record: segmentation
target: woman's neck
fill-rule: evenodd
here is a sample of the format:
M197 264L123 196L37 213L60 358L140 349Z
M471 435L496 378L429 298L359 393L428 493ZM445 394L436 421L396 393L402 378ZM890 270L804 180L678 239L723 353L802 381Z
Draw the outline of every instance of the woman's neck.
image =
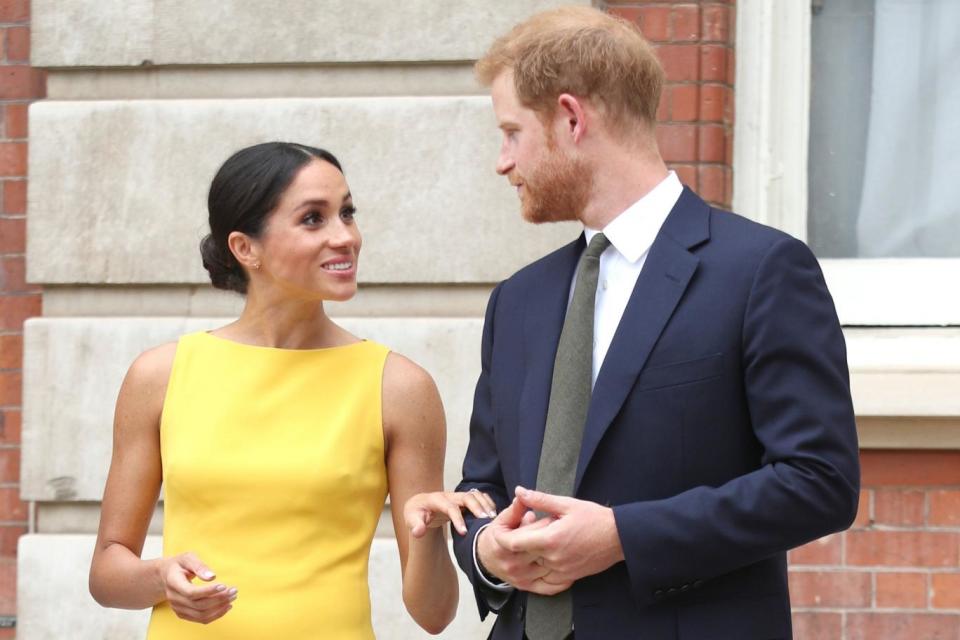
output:
M353 336L338 326L325 314L323 300L265 299L254 291L249 291L243 312L238 319L220 331L222 336L244 343L276 348L293 349L309 349L344 345L356 340Z

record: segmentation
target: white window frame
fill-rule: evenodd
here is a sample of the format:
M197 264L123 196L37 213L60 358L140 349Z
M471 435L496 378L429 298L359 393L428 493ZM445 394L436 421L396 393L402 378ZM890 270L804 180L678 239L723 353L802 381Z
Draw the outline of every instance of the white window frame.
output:
M810 87L811 7L809 0L740 0L737 4L737 29L734 158L734 211L783 230L803 240L807 239L807 182ZM960 259L855 259L821 259L821 265L844 326L960 326Z
M862 448L960 448L960 404L955 396L960 380L960 259L825 259L820 261L846 336L852 390ZM735 100L734 173L733 210L806 241L811 37L811 4L809 0L738 0Z

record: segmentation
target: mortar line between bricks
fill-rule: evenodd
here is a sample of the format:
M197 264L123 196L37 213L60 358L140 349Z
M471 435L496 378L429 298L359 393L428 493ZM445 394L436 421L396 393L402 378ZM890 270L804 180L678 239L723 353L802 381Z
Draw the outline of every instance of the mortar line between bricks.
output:
M852 565L844 567L837 565L803 565L789 564L789 571L801 573L837 573L842 572L865 573L875 572L890 573L960 573L960 566L933 567L925 566L900 566L878 565Z
M960 573L960 565L942 566L935 567L901 566L873 565L862 568L867 571L886 573L934 573L941 574Z
M846 557L846 552L847 536L845 532L839 536L840 542L840 566L847 566Z
M896 533L900 532L905 533L909 533L926 532L933 528L942 529L952 529L955 531L960 530L960 527L942 526L932 525L928 526L924 525L876 525L876 524L866 529L862 529L852 530L853 533L864 531L869 531L885 533Z
M948 617L960 615L960 609L955 608L945 609L912 609L899 607L895 608L834 607L819 607L815 608L807 607L792 607L793 613L866 613L891 615L898 614L925 615L934 615Z

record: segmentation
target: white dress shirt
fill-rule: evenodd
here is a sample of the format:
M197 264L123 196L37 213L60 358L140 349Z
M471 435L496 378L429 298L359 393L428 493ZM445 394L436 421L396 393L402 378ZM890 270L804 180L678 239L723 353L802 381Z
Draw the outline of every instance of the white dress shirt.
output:
M601 255L595 305L592 383L596 382L598 374L651 247L663 223L681 195L683 187L675 173L671 171L658 185L608 224L602 231L611 244ZM598 231L585 227L587 246ZM576 273L571 284L570 299L572 299Z
M683 192L683 186L674 172L670 171L662 181L642 198L616 217L602 230L611 244L600 256L599 275L595 304L592 384L595 384L603 362L652 245L664 222ZM497 597L488 598L491 608L497 609L505 603L513 587L507 583L496 584L488 580L480 568L477 558L476 542L484 525L474 539L474 563L484 585L497 592ZM584 227L587 245L599 231ZM575 271L570 289L571 300L577 275Z

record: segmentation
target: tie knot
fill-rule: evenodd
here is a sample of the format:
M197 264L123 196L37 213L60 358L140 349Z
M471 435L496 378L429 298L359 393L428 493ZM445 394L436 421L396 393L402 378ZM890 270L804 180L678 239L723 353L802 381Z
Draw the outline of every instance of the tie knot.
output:
M603 233L596 233L588 245L585 253L585 257L598 258L611 243L605 236Z

